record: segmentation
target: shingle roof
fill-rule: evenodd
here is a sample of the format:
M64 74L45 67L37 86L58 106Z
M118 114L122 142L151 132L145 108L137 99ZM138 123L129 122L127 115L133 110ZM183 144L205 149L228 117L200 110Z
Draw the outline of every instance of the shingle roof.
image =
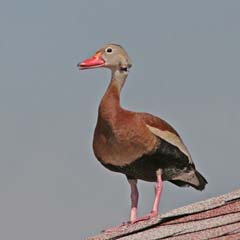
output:
M199 240L206 239L232 239L230 240L240 239L240 188L230 193L217 197L209 199L179 208L158 216L156 218L129 226L122 227L119 231L110 233L104 233L88 238L88 240L118 239L125 240L145 239L149 240L154 239L177 240L184 239L195 239Z

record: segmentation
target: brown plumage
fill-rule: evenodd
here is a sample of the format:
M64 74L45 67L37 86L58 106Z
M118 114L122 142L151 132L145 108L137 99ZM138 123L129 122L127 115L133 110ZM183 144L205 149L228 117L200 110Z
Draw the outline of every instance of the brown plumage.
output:
M122 173L126 175L131 186L131 193L132 204L130 222L134 223L157 215L162 187L162 181L169 181L179 186L191 186L199 190L203 190L207 182L203 176L196 170L190 154L176 130L163 120L150 114L134 112L123 109L120 104L120 93L123 86L128 75L128 71L132 64L126 52L120 45L114 44L108 44L97 51L95 55L78 65L82 69L101 67L109 68L112 72L112 78L107 90L102 99L99 107L97 124L95 130L93 144L93 148L95 155L102 165L111 170ZM156 196L152 212L144 218L137 218L137 204L138 200L137 179L157 182L156 187Z

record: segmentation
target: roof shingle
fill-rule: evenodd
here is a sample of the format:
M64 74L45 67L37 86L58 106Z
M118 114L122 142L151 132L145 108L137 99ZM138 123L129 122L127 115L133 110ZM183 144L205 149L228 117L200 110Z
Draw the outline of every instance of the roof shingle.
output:
M200 240L205 239L232 239L230 240L240 239L240 188L230 193L217 197L202 201L176 209L160 215L153 219L146 221L137 223L133 225L123 227L116 232L104 233L88 238L88 240L96 240L119 239L123 240L146 239L148 240L153 239L178 240L183 239L196 239Z

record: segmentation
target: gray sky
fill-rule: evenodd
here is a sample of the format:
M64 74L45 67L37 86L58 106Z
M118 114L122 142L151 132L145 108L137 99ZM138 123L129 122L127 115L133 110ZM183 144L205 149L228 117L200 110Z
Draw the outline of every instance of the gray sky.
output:
M169 183L165 183L161 203L161 212L227 192L239 187L240 111L240 67L240 1L234 1L104 1L65 1L49 0L33 1L1 0L0 8L0 133L0 239L8 240L79 239L97 233L103 229L120 223L128 218L130 204L128 184L124 176L104 169L95 159L91 148L92 137L96 121L98 104L109 82L110 74L106 69L79 72L75 64L93 54L103 44L111 42L122 44L133 60L133 66L122 94L122 105L132 110L150 112L165 119L173 125L182 136L192 155L196 166L209 182L205 191L199 192L191 188L179 188ZM145 214L151 209L153 200L153 184L140 182L140 214Z

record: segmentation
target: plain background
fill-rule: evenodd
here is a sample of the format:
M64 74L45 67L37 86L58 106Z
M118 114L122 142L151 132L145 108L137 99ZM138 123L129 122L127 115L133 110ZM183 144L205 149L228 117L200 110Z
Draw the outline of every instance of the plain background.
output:
M122 105L132 110L150 112L167 120L178 130L192 154L196 166L209 182L205 191L199 192L191 188L179 188L169 183L165 183L161 204L161 212L234 190L239 187L240 176L239 172L240 100L240 1L209 1L119 1L43 0L39 1L25 0L1 0L0 7L0 239L7 240L78 239L98 233L103 229L120 223L129 217L130 193L128 184L124 176L104 169L96 160L92 151L92 137L97 117L98 104L109 82L110 74L107 70L101 69L80 72L75 65L90 56L104 44L112 42L122 44L134 62L122 95ZM153 184L140 182L140 215L147 213L152 208L153 196Z

